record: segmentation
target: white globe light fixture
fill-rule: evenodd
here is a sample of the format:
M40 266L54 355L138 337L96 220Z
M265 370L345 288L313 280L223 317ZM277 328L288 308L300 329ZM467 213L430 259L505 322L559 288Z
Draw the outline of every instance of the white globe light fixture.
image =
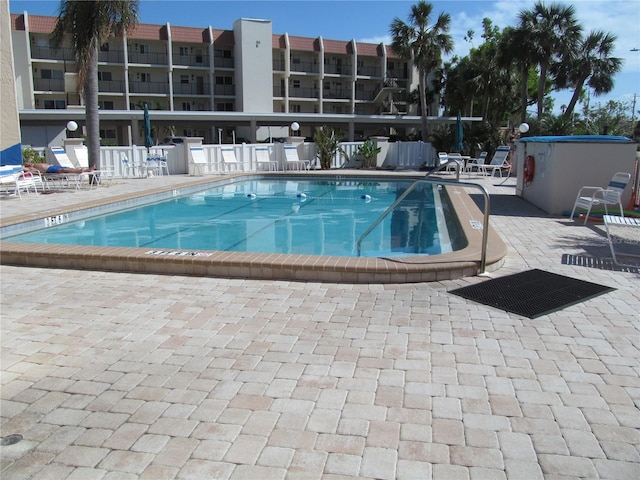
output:
M300 126L298 122L293 122L290 127L292 131L293 132L297 132L299 130Z
M78 124L74 121L72 120L67 123L66 128L71 132L75 132L78 128Z
M528 132L530 127L529 126L527 123L524 122L520 124L518 128L521 133L526 133Z

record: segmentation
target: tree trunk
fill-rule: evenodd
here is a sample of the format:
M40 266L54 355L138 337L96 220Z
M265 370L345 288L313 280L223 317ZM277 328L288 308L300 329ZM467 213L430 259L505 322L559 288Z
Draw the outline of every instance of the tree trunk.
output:
M425 142L428 140L427 123L427 112L426 89L426 84L427 72L423 69L419 69L419 90L421 106L421 127L422 141Z
M582 92L582 88L584 84L585 79L580 79L576 84L572 97L563 115L567 120L572 114L579 97Z
M85 120L86 124L86 142L88 150L89 165L98 167L99 163L100 153L99 118L98 95L98 47L96 42L93 52L92 57L87 63L87 73L85 81L84 90L86 116Z
M543 105L546 82L547 64L543 62L540 66L540 76L538 84L537 107L537 118L540 119L543 113Z
M523 67L522 75L521 96L521 123L525 123L526 119L528 100L528 77L529 79L528 71L528 67Z

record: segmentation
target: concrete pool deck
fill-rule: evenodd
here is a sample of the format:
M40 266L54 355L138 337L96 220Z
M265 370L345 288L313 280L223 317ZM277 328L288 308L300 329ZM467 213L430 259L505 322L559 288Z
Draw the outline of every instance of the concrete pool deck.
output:
M490 274L492 278L535 268L611 286L617 290L534 320L471 302L446 292L484 280L479 277L410 284L362 284L233 279L0 266L2 329L1 435L22 434L20 443L0 447L0 475L5 479L181 478L224 479L406 478L425 479L558 479L581 478L636 479L640 473L640 273L611 268L604 226L578 223L548 215L514 195L515 178L498 187L498 179L478 179L492 193L492 225L509 247L503 266ZM111 188L0 200L1 217L47 212L112 196L193 180L180 176L139 180L116 180Z

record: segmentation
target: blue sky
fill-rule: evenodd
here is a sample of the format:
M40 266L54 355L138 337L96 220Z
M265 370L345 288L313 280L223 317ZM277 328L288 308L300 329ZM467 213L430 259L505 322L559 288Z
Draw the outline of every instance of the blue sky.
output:
M392 0L331 0L261 1L161 0L141 0L140 21L146 23L201 27L211 26L216 29L231 29L235 20L242 17L268 19L272 21L273 33L314 37L321 36L326 39L349 40L377 43L382 41L389 43L389 25L396 16L406 21L411 7L416 1ZM640 47L640 2L636 0L581 0L572 2L586 34L595 29L611 32L618 36L614 55L624 60L623 71L615 77L615 89L605 96L592 97L592 103L614 100L631 103L637 93L636 112L640 109L640 51L630 51ZM465 55L473 44L463 40L468 30L475 30L475 45L480 44L483 18L488 16L498 28L517 25L518 11L532 7L534 0L484 1L450 1L432 1L435 17L441 12L448 12L452 18L450 33L455 41L454 54ZM59 0L9 0L10 12L58 16ZM571 92L556 93L556 111L569 101Z

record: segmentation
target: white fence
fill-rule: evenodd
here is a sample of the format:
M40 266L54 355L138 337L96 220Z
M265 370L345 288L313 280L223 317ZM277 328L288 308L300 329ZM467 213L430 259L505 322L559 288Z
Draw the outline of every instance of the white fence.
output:
M203 169L204 174L222 174L235 171L253 172L266 169L266 165L262 165L257 161L256 148L267 148L271 162L276 162L278 170L287 170L287 164L284 151L284 144L278 143L267 144L202 145L207 162ZM129 165L144 165L146 159L161 156L166 159L170 174L189 174L189 154L186 146L156 146L147 151L145 146L101 146L99 167L103 169L111 169L116 177L126 175L123 159L127 159ZM437 153L430 143L418 142L388 142L380 155L386 151L384 158L377 161L382 168L417 170L423 165L431 167L436 165ZM345 142L340 144L346 155L338 154L332 159L331 169L352 168L361 168L361 161L357 159L356 151L363 142ZM298 155L301 160L309 160L312 168L321 168L314 143L303 143L298 146ZM237 164L225 163L222 157L222 149L227 150L233 148Z

